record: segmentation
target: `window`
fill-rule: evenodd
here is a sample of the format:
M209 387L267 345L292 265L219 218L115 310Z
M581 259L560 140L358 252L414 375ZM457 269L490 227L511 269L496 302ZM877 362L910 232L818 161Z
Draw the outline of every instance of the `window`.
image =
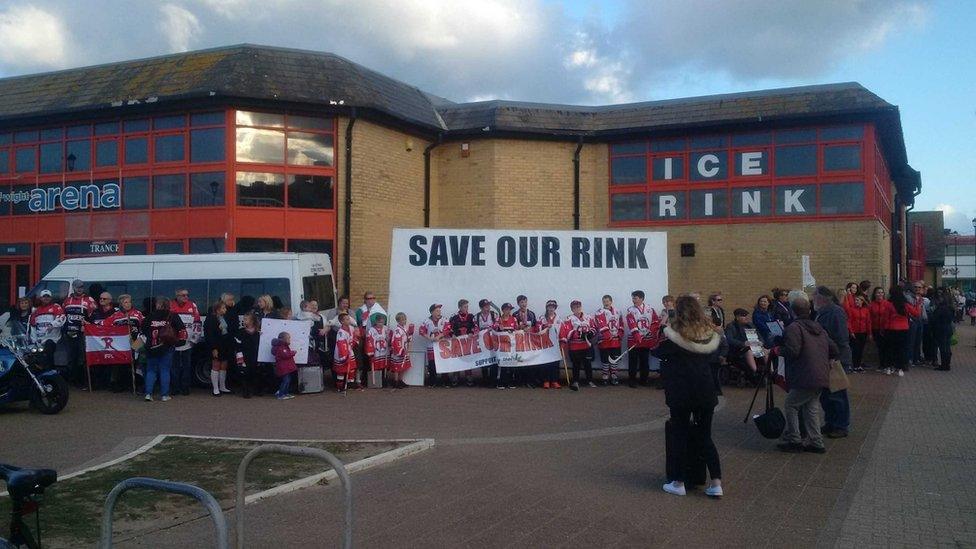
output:
M59 280L45 281L41 280L31 291L30 295L35 296L42 290L46 289L51 291L53 300L56 302L61 302L68 295L69 285L68 281L57 281ZM52 269L57 264L51 266ZM45 272L43 276L47 274L47 272Z
M635 157L621 157L613 158L611 162L612 180L612 184L629 184L644 183L646 180L646 156L637 156Z
M812 175L817 173L816 145L805 145L801 146L776 147L775 172L777 176L789 176Z
M692 218L724 218L728 216L728 190L723 188L718 189L700 190L694 190L690 191L690 214Z
M238 172L236 177L237 193L237 204L241 206L270 207L284 207L284 174L247 172Z
M283 131L238 127L236 134L236 161L241 162L283 164L285 156L285 135Z
M29 201L25 198L22 200L16 201L11 204L12 215L25 215L33 213L29 208ZM23 196L29 195L31 191L34 187L31 185L16 185L12 187L12 193Z
M776 132L776 144L813 142L816 141L816 129L799 129L797 130L788 130Z
M112 122L107 122L95 124L94 129L94 134L97 136L110 135L119 134L119 123L116 121L110 121Z
M43 129L40 131L39 140L44 141L62 140L64 136L63 128L57 127L59 128L51 128Z
M741 134L732 136L732 146L735 147L766 145L770 144L772 140L772 136L768 131L763 133Z
M656 181L681 180L685 179L684 166L684 161L683 157L677 156L671 156L667 157L661 157L653 158L652 163L652 178Z
M320 239L289 239L287 243L287 251L298 253L323 253L328 254L331 258L333 251L333 240Z
M15 153L16 171L18 173L31 173L36 171L36 156L34 147L17 148Z
M655 220L682 219L686 217L686 193L683 191L671 191L673 192L650 193L648 217Z
M334 194L333 178L329 176L303 175L290 175L288 186L288 206L300 208L332 209L334 205L333 198Z
M678 139L676 139L657 141L651 141L651 152L662 152L681 151L685 149L686 145L686 141L683 137Z
M10 194L12 189L6 185L0 185L0 193L7 196L0 196L0 216L5 216L10 214L11 204L12 202Z
M155 151L154 156L156 162L178 162L184 160L184 137L182 134L155 136Z
M646 195L643 193L623 193L611 195L611 221L641 221L646 219Z
M767 187L761 188L736 188L732 189L732 217L751 217L766 216L770 215L772 203L771 196L771 190Z
M146 243L140 242L132 242L123 244L123 255L148 255L148 247Z
M185 127L185 117L182 115L176 115L172 116L156 117L153 121L153 128L156 130L160 130L180 128Z
M611 155L636 154L645 154L647 150L647 146L646 142L637 142L633 143L620 143L611 145Z
M816 187L813 185L797 185L793 186L781 186L776 188L776 206L775 211L776 215L814 215L816 212Z
M148 162L148 140L144 137L128 138L125 141L125 164L142 164Z
M276 278L274 279L211 279L207 281L209 286L209 303L216 302L222 293L229 293L235 295L240 310L247 311L252 310L258 297L266 294L272 296L276 307L285 306L291 306L290 295L290 284L287 278ZM191 293L191 297L195 294Z
M128 120L124 121L123 126L126 133L140 132L144 132L149 130L149 119L138 119L136 120Z
M61 245L40 245L40 275L42 278L48 274L52 269L58 265L61 259Z
M223 161L225 158L225 134L223 128L213 128L211 129L203 129L191 130L190 135L190 163L215 162Z
M6 173L10 171L9 155L9 151L6 149L0 149L0 174Z
M56 173L62 171L62 160L63 146L61 142L43 144L39 146L40 156L40 173Z
M314 300L318 302L319 310L327 310L332 309L336 306L333 277L330 275L314 275L312 276L306 276L302 278L303 299L307 301Z
M182 174L176 175L153 176L153 201L152 205L153 209L181 207L185 205L185 185L186 177Z
M91 167L91 141L87 140L68 141L66 145L65 166L65 171L88 171Z
M821 184L820 189L820 212L823 215L864 213L864 187L862 183L838 183L836 184Z
M861 145L839 145L824 147L824 171L844 171L857 170L861 169Z
M251 126L284 127L284 116L279 114L265 113L244 111L238 110L236 113L236 122L238 125Z
M160 255L173 254L183 254L183 242L156 242L154 245L154 254Z
M709 151L695 152L690 154L689 166L692 180L722 180L728 178L728 159L726 150Z
M743 177L765 175L769 174L768 165L768 151L764 149L759 150L741 151L734 152L735 171L734 172L736 176Z
M115 139L105 140L96 142L95 155L95 163L96 167L115 166L118 164L118 145Z
M195 127L198 126L203 126L224 125L224 112L219 112L197 113L190 114L190 125Z
M237 246L237 252L284 252L284 239L254 238L238 238L236 242Z
M123 209L145 209L149 208L149 181L148 177L129 177L124 179L122 187L122 195Z
M221 235L220 237L204 238L191 238L189 241L189 254L221 253L225 251L225 240Z
M19 131L14 133L14 143L22 143L35 142L39 140L39 132L36 130L27 130L25 131Z
M728 137L724 136L701 136L697 137L690 138L689 149L711 149L727 147L728 145Z
M289 115L287 121L287 126L291 128L307 129L312 130L327 131L331 131L333 127L331 118L314 117L291 115Z
M224 172L206 172L190 174L190 203L191 207L204 207L223 206L225 195L225 176Z
M203 315L208 309L208 280L204 279L187 279L183 280L154 280L152 285L153 296L163 296L174 300L176 291L180 289L186 289L189 294L189 299L195 302Z
M821 140L829 141L850 140L859 140L863 139L864 133L864 126L841 126L839 127L831 127L821 129Z
M0 133L0 145L8 145L13 142L12 141L12 134L8 133Z
M305 165L326 167L333 165L333 145L332 134L323 134L292 132L288 132L287 136L288 150L288 165Z

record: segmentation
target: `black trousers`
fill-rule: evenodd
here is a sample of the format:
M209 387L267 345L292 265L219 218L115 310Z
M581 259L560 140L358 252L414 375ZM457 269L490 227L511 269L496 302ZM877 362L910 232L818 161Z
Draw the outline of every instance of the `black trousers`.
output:
M940 330L934 334L935 341L940 357L939 362L939 366L944 369L950 369L952 353L951 347L952 329L947 329L945 330ZM934 353L932 357L934 361Z
M937 345L936 339L938 337L934 330L931 328L931 324L923 324L922 341L922 354L926 360L934 363L936 361Z
M569 350L569 359L571 363L573 372L573 381L578 383L580 380L580 370L583 369L586 375L586 382L593 382L592 368L592 364L588 356L588 349L581 349L579 350Z
M666 463L668 480L685 482L686 461L689 445L698 448L702 454L711 479L722 479L721 467L718 453L712 438L711 431L714 409L710 407L687 408L683 407L671 407L670 412L672 427L672 437L673 447L667 452Z
M887 346L885 342L885 335L879 330L874 330L872 334L875 346L877 350L879 361L878 368L881 369L889 367L889 359L887 355Z
M863 355L867 340L867 333L861 333L851 335L852 363L853 368L860 368L863 361Z
M888 367L905 370L907 370L909 361L908 334L909 330L888 330L884 337L885 354L889 362Z
M87 377L85 371L86 364L85 359L85 337L80 335L73 337L67 336L63 339L66 345L67 355L66 365L70 381L77 386L87 386Z
M639 371L640 384L646 384L649 376L649 349L637 347L631 350L628 356L628 364L629 380L632 384L636 379Z

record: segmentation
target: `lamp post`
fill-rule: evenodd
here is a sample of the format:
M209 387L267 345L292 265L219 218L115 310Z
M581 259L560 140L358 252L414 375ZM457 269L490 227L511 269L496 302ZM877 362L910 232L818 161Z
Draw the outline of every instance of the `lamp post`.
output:
M974 274L972 289L974 291L976 291L976 216L972 220L974 231L974 256L973 260Z

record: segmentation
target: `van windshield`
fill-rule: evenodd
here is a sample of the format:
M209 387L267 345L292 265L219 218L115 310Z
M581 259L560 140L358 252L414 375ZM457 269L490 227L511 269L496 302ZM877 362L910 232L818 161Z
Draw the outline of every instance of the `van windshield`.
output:
M69 282L58 280L42 280L27 293L26 296L36 300L38 292L46 289L51 291L53 300L59 302L63 301L65 297L67 297L69 289Z
M313 300L317 301L319 310L324 311L332 309L336 307L333 280L331 275L314 275L302 277L304 301L309 301Z

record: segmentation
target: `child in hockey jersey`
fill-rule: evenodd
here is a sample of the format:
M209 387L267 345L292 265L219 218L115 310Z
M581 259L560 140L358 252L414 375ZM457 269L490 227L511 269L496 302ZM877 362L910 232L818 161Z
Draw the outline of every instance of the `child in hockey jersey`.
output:
M365 351L368 357L371 371L380 371L385 373L388 366L389 352L390 330L385 326L386 318L383 314L373 314L373 324L367 332L365 347Z
M411 367L410 354L410 347L414 329L414 325L407 325L407 317L405 313L399 312L395 317L397 324L392 331L390 350L389 370L392 380L392 386L396 389L408 387L402 380L402 373Z
M603 307L594 314L593 321L599 337L598 347L601 361L603 367L602 380L602 385L610 384L615 385L619 384L615 362L619 360L621 353L621 343L623 336L623 319L621 314L613 305L613 298L609 295L604 295L602 299Z
M430 317L424 321L420 328L420 335L428 340L426 355L427 367L427 371L430 385L435 387L440 386L450 387L448 376L446 374L439 376L436 373L436 366L434 356L434 347L437 341L443 338L448 332L448 323L441 315L442 304L433 304L429 307Z
M548 300L546 304L546 310L543 316L537 320L538 333L545 333L551 331L553 327L557 327L557 345L558 343L558 330L561 323L556 311L558 305L555 300ZM542 366L543 372L543 388L547 389L551 388L558 389L562 389L559 380L559 372L560 362L553 362Z
M597 387L593 382L591 361L586 357L590 348L589 336L594 332L592 319L583 312L581 301L573 300L570 306L573 313L564 320L560 333L560 341L566 346L573 371L573 385L578 388L580 380L580 370L583 369L586 375L586 381L590 387Z
M337 318L341 326L336 332L336 339L334 351L333 366L334 383L337 391L342 393L350 385L357 386L356 379L357 365L355 353L356 340L354 334L358 332L355 323L355 319L347 313L340 313Z
M516 331L519 326L518 319L512 315L513 307L510 303L504 303L501 308L501 315L498 319L494 328L496 332L503 332L510 333ZM498 381L496 388L501 389L507 388L512 389L516 388L516 384L514 368L507 367L500 369ZM501 337L509 337L507 336L498 336Z
M297 366L294 359L296 352L290 348L291 335L287 332L280 332L278 337L272 340L272 354L275 359L275 374L279 380L279 387L275 395L278 400L285 400L295 398L289 391L290 389L291 376L297 371Z

